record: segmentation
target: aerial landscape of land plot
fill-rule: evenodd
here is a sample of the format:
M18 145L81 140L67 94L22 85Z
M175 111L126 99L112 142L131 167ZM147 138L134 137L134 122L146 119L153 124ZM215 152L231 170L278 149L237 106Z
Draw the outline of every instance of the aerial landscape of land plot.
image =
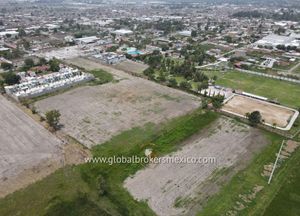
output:
M132 0L0 0L0 216L223 216L300 216L299 166L300 161L300 0L166 0L160 1Z
M152 82L139 78L126 76L126 80L121 80L116 83L111 83L99 86L80 87L59 95L38 101L35 105L40 112L44 113L53 109L58 109L62 115L61 122L63 125L63 131L72 136L88 147L105 142L115 135L127 129L138 126L142 126L148 122L158 123L191 111L201 105L199 98L193 96L177 90L166 87L162 87Z
M235 95L227 101L223 107L222 110L227 112L236 114L246 118L246 114L258 110L261 114L264 121L268 124L272 126L273 125L277 126L283 129L287 127L287 126L291 120L293 121L291 124L295 121L299 114L297 110L293 110L286 107L281 106L263 101L256 99L240 95Z
M143 164L133 164L127 163L111 165L99 163L101 164L86 164L76 167L66 167L57 171L57 172L41 181L40 182L8 196L0 202L0 213L5 215L10 214L15 214L18 210L13 206L21 206L23 215L31 215L35 212L39 212L43 214L47 213L56 212L55 208L65 204L70 205L76 213L80 208L90 213L99 212L104 207L106 215L123 215L123 211L133 211L137 214L142 215L153 215L153 212L145 205L134 200L123 186L123 182L127 177L143 167ZM155 150L163 154L177 150L179 144L188 137L209 125L217 119L218 115L212 112L208 112L201 110L197 110L192 113L173 119L165 124L155 125L150 124L142 128L133 128L118 135L102 145L95 146L92 152L95 157L109 157L118 154L126 156L135 155L144 155L144 150L149 146L144 143L156 143ZM94 181L94 174L104 174L108 172L107 180L110 196L105 196L98 197L98 191L90 181ZM83 208L75 203L68 203L75 198L80 200L85 192L91 194L87 200L87 205L97 203L98 207L88 210L87 206ZM29 196L34 193L36 196ZM28 203L33 203L30 207ZM116 153L115 149L119 150Z
M62 156L61 145L62 147L62 142L24 113L15 105L11 102L7 101L3 96L0 96L0 141L1 139L0 146L1 153L0 164L0 197L2 197L45 176L58 167L61 162ZM30 175L30 171L33 167L38 175Z
M268 140L259 131L226 118L222 118L215 122L213 126L209 128L203 133L196 135L185 141L184 145L180 150L169 155L171 157L187 158L188 157L208 157L215 158L217 161L212 161L206 164L153 164L146 168L137 172L134 176L127 178L125 182L125 186L133 196L139 200L146 201L157 215L188 215L202 208L202 206L209 197L218 192L220 187L217 182L221 179L225 182L230 180L230 176L245 167L254 154L259 151L268 144ZM230 168L232 170L223 176L214 176L214 174L221 170L225 170ZM214 181L210 182L213 177Z

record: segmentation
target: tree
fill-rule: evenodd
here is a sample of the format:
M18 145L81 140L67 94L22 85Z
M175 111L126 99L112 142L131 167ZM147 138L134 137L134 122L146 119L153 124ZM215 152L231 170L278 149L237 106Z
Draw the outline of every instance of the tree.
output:
M4 82L5 83L8 85L12 85L17 84L20 82L21 77L12 72L7 72L9 73L3 73L2 78L3 76Z
M108 48L105 50L108 52L116 52L118 48L117 46L112 46Z
M108 189L108 188L105 178L100 174L97 178L97 188L99 196L102 196L106 194Z
M228 36L225 36L224 38L227 43L232 43L233 41L232 37Z
M168 86L173 87L177 87L178 85L178 84L175 78L170 78L168 81Z
M44 58L39 58L39 65L43 65L47 64L47 60Z
M208 78L203 72L197 71L199 72L196 72L194 76L195 76L194 79L196 82L202 82L209 79Z
M249 113L246 114L246 118L247 117L249 121L251 126L255 126L259 124L260 122L261 124L262 118L262 117L259 111L255 111L249 114Z
M24 48L27 50L30 48L30 42L28 42L28 41L24 39L22 42Z
M197 37L197 31L193 30L192 32L191 30L191 37Z
M166 81L166 76L162 70L159 71L159 76L158 77L159 81L164 82Z
M53 110L46 112L46 121L50 127L51 127L55 130L57 130L59 127L60 116L61 116L60 112L57 110Z
M209 85L207 81L205 82L203 82L199 84L198 85L197 87L198 91L201 91L208 88Z
M224 96L220 95L215 95L217 96L212 97L212 104L214 108L219 109L221 108L224 100Z
M26 36L26 33L24 29L22 28L20 28L19 30L18 28L19 36L22 37Z
M2 80L0 80L0 92L1 94L5 92L4 85L4 81Z
M192 88L191 84L187 81L183 81L180 83L180 87L183 89L188 90Z
M54 72L58 72L60 69L59 65L59 61L56 59L54 58L49 61L50 69L50 70Z
M165 44L163 44L162 46L161 44L162 51L166 51L169 50L169 46Z
M203 99L202 102L201 106L204 110L205 109L208 107L208 103L207 99Z
M152 67L151 67L147 68L147 69L143 71L143 74L149 77L153 75L154 75L155 71L154 70Z
M17 49L13 49L11 55L11 59L13 59L21 57L22 53L20 49L18 47Z
M24 60L24 64L26 68L30 68L34 66L34 62L33 59L29 58L28 58Z
M5 70L11 70L13 67L13 65L9 63L5 62L2 62L1 64L1 68Z

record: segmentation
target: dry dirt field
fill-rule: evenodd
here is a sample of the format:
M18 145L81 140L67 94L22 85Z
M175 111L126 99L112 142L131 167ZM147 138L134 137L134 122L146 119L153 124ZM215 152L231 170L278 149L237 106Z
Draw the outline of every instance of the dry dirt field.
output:
M63 157L61 149L62 147L62 142L27 115L15 105L2 96L0 96L0 167L0 197L2 197L39 179L47 175L59 167L60 162Z
M85 54L83 52L78 46L72 46L70 47L66 47L49 51L47 52L43 51L37 54L40 58L41 57L45 58L49 60L53 58L56 58L61 60L74 58Z
M138 171L135 175L126 179L124 185L133 196L138 200L145 200L158 216L191 215L195 215L205 203L210 196L217 193L223 183L229 181L234 174L245 167L256 152L260 151L268 142L260 131L225 117L222 117L205 130L187 140L182 145L182 149L168 156L176 156L185 158L190 157L215 157L216 163L202 164L151 164L146 169Z
M98 86L89 86L79 87L59 95L44 99L35 103L39 112L44 113L49 110L54 109L60 110L61 116L61 122L64 126L63 131L75 138L88 147L105 142L118 133L136 126L141 126L148 122L159 123L177 116L182 115L199 107L201 102L199 98L185 93L181 91L169 88L144 79L131 76L124 72L84 59L78 59L72 62L80 65L81 67L85 67L89 70L97 68L102 68L112 73L119 81L115 83L110 83Z
M117 69L138 74L142 74L144 70L145 70L149 67L145 64L136 62L129 60L125 60L127 61L124 61L114 66Z
M237 114L241 116L245 116L247 114L245 113L250 113L257 110L261 113L262 117L265 121L265 123L272 125L276 122L276 125L282 128L284 128L288 125L289 121L291 118L295 113L296 112L290 109L270 103L255 99L252 98L239 95L235 95L223 106L222 110L225 111Z

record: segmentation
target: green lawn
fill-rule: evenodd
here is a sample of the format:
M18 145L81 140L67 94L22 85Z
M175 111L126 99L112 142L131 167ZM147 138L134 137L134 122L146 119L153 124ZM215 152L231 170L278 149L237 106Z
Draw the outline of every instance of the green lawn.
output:
M266 210L264 214L264 216L293 216L300 215L300 183L299 185L300 179L300 173L299 169L300 165L300 151L298 150L296 154L297 154L293 159L293 163L287 176L286 180L283 185L280 189L275 198L271 203Z
M300 73L300 66L299 66L292 72L299 75Z
M178 86L181 82L186 81L188 81L182 76L177 76L173 77L175 78L178 84Z
M59 170L48 177L22 190L16 192L0 200L0 215L23 215L27 216L38 215L72 216L91 215L120 215L124 216L129 215L155 215L146 203L135 201L123 187L123 182L126 178L145 166L145 164L116 164L111 166L108 164L94 164L90 163L78 166L68 167ZM92 149L94 157L129 156L135 155L140 156L144 156L144 149L151 147L157 155L162 155L174 151L179 148L182 141L207 126L218 118L218 114L212 112L199 109L189 114L174 119L164 124L159 125L148 124L141 128L134 128L128 131L124 132L107 142ZM100 184L98 179L100 175L105 180ZM105 192L99 196L99 187Z
M100 85L105 83L112 82L113 80L113 75L101 69L97 69L99 70L93 70L88 72L92 74L93 74L95 78L96 79L91 82L96 85Z
M288 106L297 108L300 107L300 85L284 81L261 77L234 71L230 72L221 73L217 71L206 71L205 73L211 77L216 74L218 77L216 84L235 89L243 90L244 91L255 94L267 97L271 99L277 99L281 103Z
M222 188L220 192L209 200L203 211L198 214L200 216L212 216L223 215L231 210L240 202L245 208L239 211L237 215L261 215L271 200L275 197L278 190L284 183L289 166L293 165L293 161L289 160L276 170L272 181L270 185L267 184L268 179L261 175L265 165L269 164L270 162L274 162L276 155L280 147L282 139L280 136L266 132L265 133L266 137L269 139L270 143L260 154L256 155L251 164L245 169L241 171L233 177L229 183ZM249 202L245 202L240 195L251 194L256 185L264 187L263 190L256 194L255 198Z

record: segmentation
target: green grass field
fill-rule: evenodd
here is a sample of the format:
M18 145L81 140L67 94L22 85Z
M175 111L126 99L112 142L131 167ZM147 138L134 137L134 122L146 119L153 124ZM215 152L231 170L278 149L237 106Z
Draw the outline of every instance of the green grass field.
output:
M288 168L293 165L293 160L287 160L274 174L273 180L270 185L267 184L268 178L261 176L264 166L274 161L281 144L282 138L277 135L265 132L266 137L269 139L270 143L263 151L255 157L250 165L245 169L241 171L233 177L229 183L223 187L219 193L211 198L203 211L199 213L199 216L210 216L225 215L225 213L232 210L241 203L246 208L239 210L237 215L261 215L271 200L275 197L278 190L284 183L289 169ZM251 194L255 186L263 186L264 188L249 202L245 202L240 195Z
M211 77L215 75L219 76L215 84L223 86L241 90L273 99L277 99L281 103L288 106L297 108L300 107L300 85L294 84L289 82L266 78L260 76L256 76L239 72L233 71L229 72L221 73L217 71L206 71L205 73Z
M113 80L113 75L101 69L97 69L99 70L93 70L88 72L92 74L93 74L95 78L96 79L91 82L96 85L100 85L105 83L112 82Z
M100 163L88 163L78 166L67 167L57 171L48 177L22 190L16 192L0 200L0 214L5 216L14 215L30 216L35 215L51 215L60 216L70 215L74 216L89 215L112 215L116 216L120 215L124 216L129 215L155 215L145 203L135 201L123 187L123 182L126 178L145 166L145 164L118 164L112 165ZM208 111L204 111L199 109L190 114L173 119L165 124L159 125L148 124L142 128L135 128L124 132L107 142L92 149L92 153L96 157L129 156L135 155L140 156L144 156L144 149L150 147L155 151L157 155L163 155L180 148L180 143L185 139L204 128L218 118L218 114ZM98 180L101 175L103 181L99 182ZM104 191L101 195L99 191Z
M283 215L288 216L293 216L300 215L300 175L299 169L300 163L300 151L298 150L296 154L293 158L293 163L291 166L290 171L287 176L286 180L280 189L275 198L271 203L266 210L264 214L264 216L279 216Z

